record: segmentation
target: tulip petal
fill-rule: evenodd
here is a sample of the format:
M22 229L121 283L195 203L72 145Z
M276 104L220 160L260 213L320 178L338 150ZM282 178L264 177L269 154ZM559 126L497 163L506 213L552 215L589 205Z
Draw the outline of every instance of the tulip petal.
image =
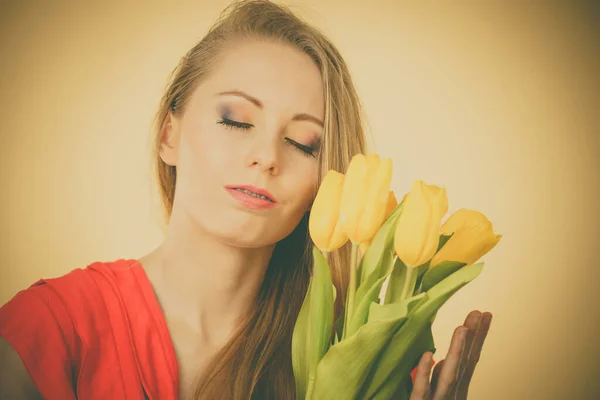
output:
M377 281L380 277L385 276L390 272L385 269L391 269L391 261L394 255L394 235L398 220L403 211L405 202L404 199L388 217L376 234L370 245L361 259L359 264L360 278L360 283L356 295L356 301L360 301L361 296L364 292L365 288L369 287Z
M309 230L311 238L317 247L323 251L332 251L344 245L347 240L347 238L339 222L341 195L345 179L344 175L334 170L330 170L323 179L316 196L311 209L309 221Z
M394 239L395 249L398 256L405 264L414 266L420 251L422 239L425 233L427 224L426 215L428 211L421 201L421 185L415 182L405 201L404 209L397 223Z
M391 183L392 171L392 163L390 158L382 159L375 169L370 169L368 177L368 187L366 197L365 205L360 217L359 226L357 231L358 235L357 239L361 242L371 240L381 226L386 216L386 212L388 207L389 189Z
M370 177L375 176L380 165L381 160L379 155L377 154L368 154L367 156L366 154L367 170L367 175ZM367 182L367 185L370 185L370 182Z
M342 225L338 218L338 220L335 226L334 231L329 240L328 246L325 250L330 252L340 248L348 241L348 237Z
M388 191L388 198L386 206L386 218L390 215L397 206L398 205L398 201L393 190Z
M420 265L431 259L437 250L439 242L439 229L443 215L447 212L448 204L446 192L445 188L440 188L431 185L427 185L426 189L428 193L430 208L428 229L423 244L424 245L420 254L416 265Z
M408 266L415 267L423 264L431 258L437 249L439 241L439 227L442 217L447 211L447 201L446 190L433 185L427 185L421 181L415 181L407 199L405 209L397 225L395 240L395 248L399 258Z
M478 223L487 221L486 216L482 213L478 211L474 210L470 210L462 208L453 213L443 224L440 230L442 234L448 235L454 232L458 229L465 226L471 226Z
M348 168L342 191L341 201L340 220L345 231L350 240L355 243L360 243L357 232L361 214L366 202L366 197L367 193L364 189L366 182L367 174L368 170L367 159L363 154L357 154L352 159Z
M448 241L432 258L431 263L432 268L444 261L452 261L463 262L467 264L471 264L475 262L492 249L497 244L502 235L495 235L491 224L488 220L482 221L477 217L457 229Z

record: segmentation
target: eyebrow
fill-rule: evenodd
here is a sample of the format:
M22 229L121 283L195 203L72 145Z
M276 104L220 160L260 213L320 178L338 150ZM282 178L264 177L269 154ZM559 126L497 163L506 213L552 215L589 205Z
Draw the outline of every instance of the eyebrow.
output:
M264 106L262 102L256 98L242 91L236 90L231 90L217 93L218 96L228 95L232 95L244 98L259 108L263 110ZM292 120L297 121L310 121L324 127L324 123L319 119L309 114L305 113L298 113L300 114L295 114Z

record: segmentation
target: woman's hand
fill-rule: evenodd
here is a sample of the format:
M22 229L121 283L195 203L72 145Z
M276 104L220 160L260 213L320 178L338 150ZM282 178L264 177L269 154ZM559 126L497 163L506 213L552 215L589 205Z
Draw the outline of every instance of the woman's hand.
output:
M491 323L492 314L488 312L482 313L476 310L469 313L464 324L455 329L451 344L446 358L436 364L430 383L431 362L432 352L427 352L421 357L414 380L413 389L410 400L463 400L467 399L469 385L481 353L482 347Z

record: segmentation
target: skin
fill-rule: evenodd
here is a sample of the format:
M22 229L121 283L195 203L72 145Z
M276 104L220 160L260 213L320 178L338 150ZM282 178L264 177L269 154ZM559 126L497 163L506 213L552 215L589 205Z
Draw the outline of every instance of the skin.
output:
M191 384L209 358L227 341L234 327L247 313L247 308L256 296L276 243L291 233L311 206L315 194L318 175L317 153L307 154L303 146L308 147L323 134L322 122L325 110L322 82L318 68L309 57L291 47L266 42L244 41L227 48L215 71L196 89L184 114L179 116L169 115L164 131L161 157L168 165L177 165L178 179L172 215L164 243L153 252L140 260L152 283L167 320L179 361L182 390ZM223 188L227 185L251 185L268 190L277 199L278 207L267 210L251 210L241 205ZM233 128L217 123L224 118L252 125L248 130ZM218 95L230 91L242 91L253 98L237 94Z
M308 56L291 47L267 42L241 41L228 47L214 72L195 89L190 102L182 115L169 114L162 130L161 158L167 164L177 166L178 181L170 223L163 244L139 259L153 287L166 319L175 349L179 367L182 393L187 392L211 356L225 344L237 323L245 316L257 293L276 243L292 232L311 205L315 194L318 172L317 159L305 151L323 135L324 97L319 70ZM447 359L440 361L430 383L426 352L421 361L411 400L430 399L464 399L489 324L484 317L480 325L471 314L465 323L471 333L467 338L467 348L472 348L472 356L460 358L462 344L455 333ZM37 398L35 388L15 351L0 337L0 395L18 393L20 398ZM252 210L243 206L224 189L224 185L251 185L266 189L275 196L279 206L268 210ZM250 129L233 128L217 123L224 118L247 124ZM451 384L458 371L464 371L460 384ZM242 91L249 96L238 94L218 94L233 91Z
M492 313L475 310L467 315L464 324L455 329L451 343L446 358L437 363L431 377L431 352L424 353L418 365L410 400L462 400L467 399L469 386L475 369L480 357L483 345L491 324Z

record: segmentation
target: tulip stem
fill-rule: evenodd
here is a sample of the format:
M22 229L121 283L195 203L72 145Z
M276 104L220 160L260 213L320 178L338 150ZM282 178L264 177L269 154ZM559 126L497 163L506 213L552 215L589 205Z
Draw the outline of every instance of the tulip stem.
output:
M413 273L415 268L411 268L413 267L407 265L406 268L406 273L403 287L400 299L404 300L408 298L409 296L409 290L412 289L410 295L412 298L412 292L414 289L415 282L413 282Z
M346 338L349 324L351 319L351 314L354 307L354 299L357 288L357 270L357 260L359 247L359 243L352 243L351 253L350 268L350 280L348 289L346 307L346 311L344 321L344 328L342 338L342 340Z

